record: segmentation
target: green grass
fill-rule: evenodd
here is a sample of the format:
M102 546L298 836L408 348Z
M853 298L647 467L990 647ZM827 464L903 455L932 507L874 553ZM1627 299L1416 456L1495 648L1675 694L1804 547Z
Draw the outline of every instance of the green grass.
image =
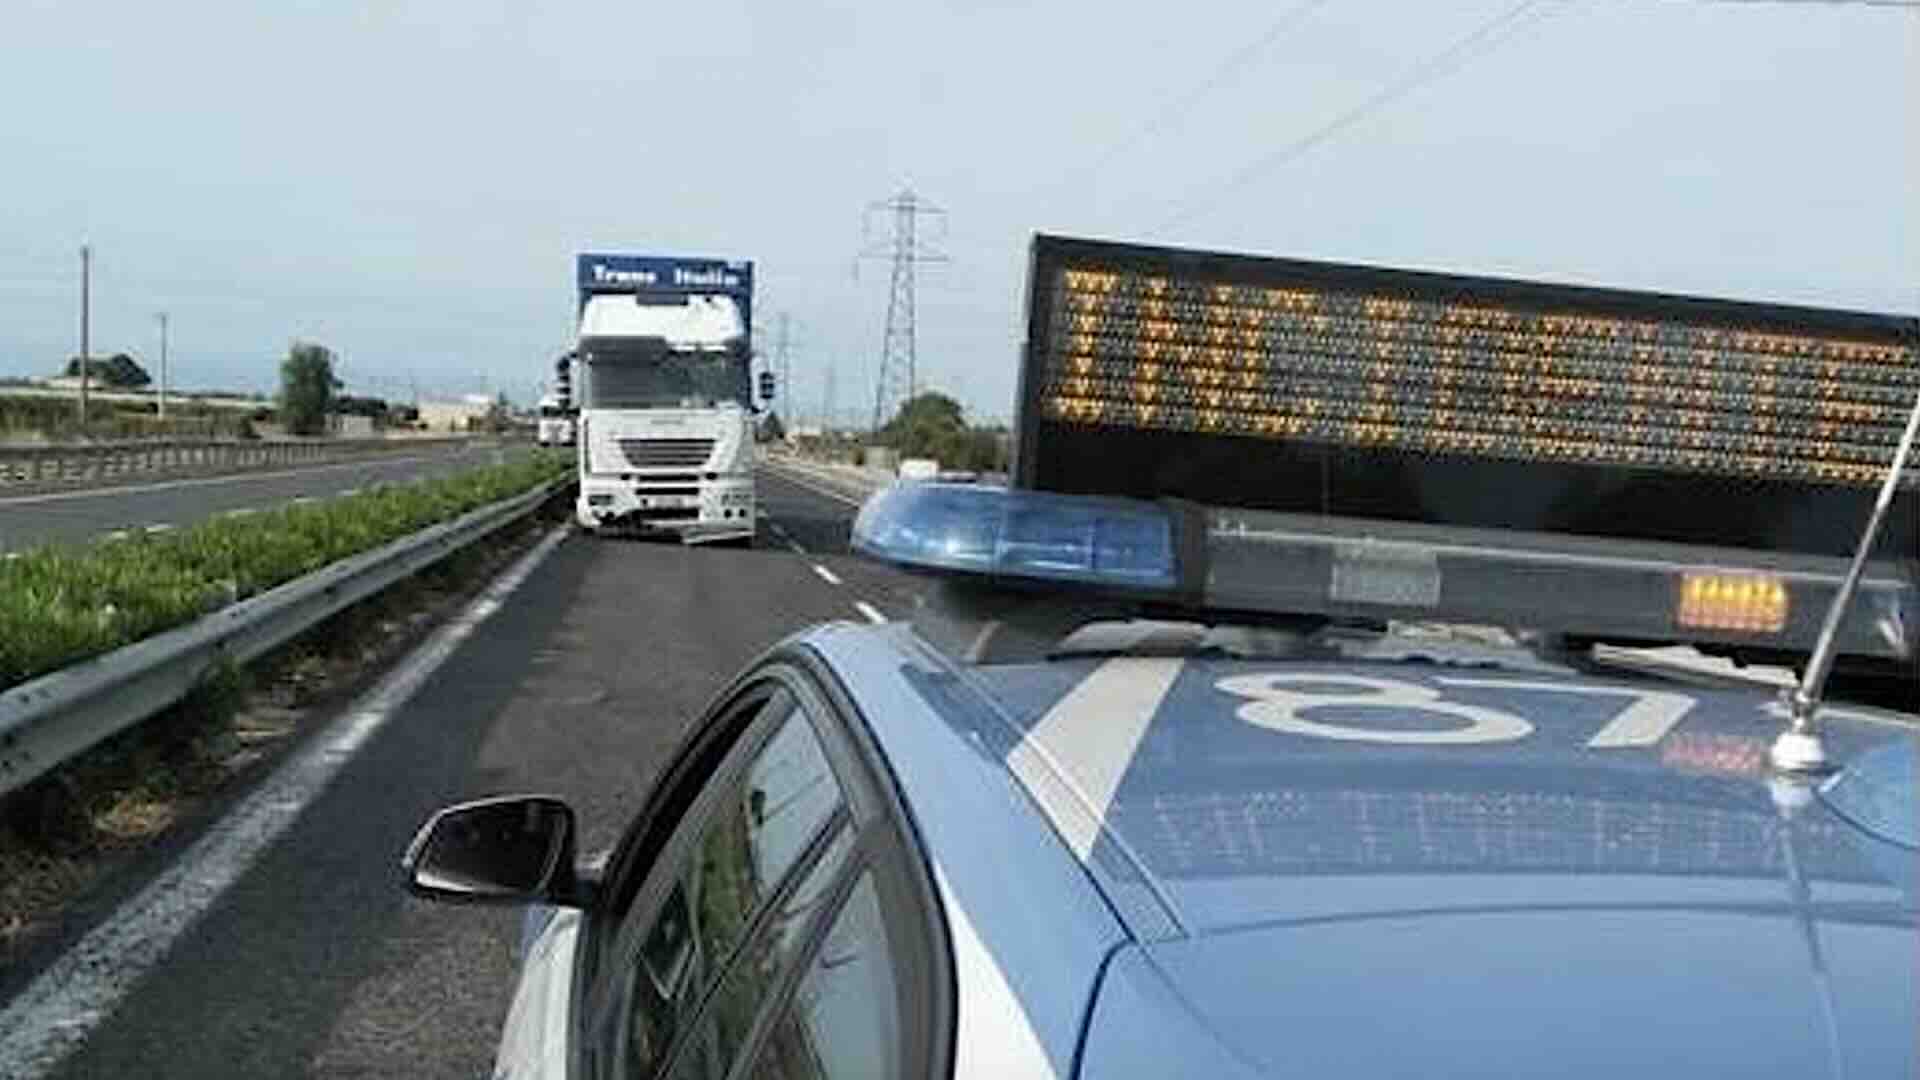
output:
M164 424L156 417L153 404L103 400L92 403L87 433L95 438L120 439L169 435L204 437L231 437L238 434L248 413L229 409L216 409L182 400L169 400L169 418ZM72 398L8 394L0 387L0 435L18 436L25 435L67 437L79 435L75 402Z
M359 494L242 517L216 518L185 529L87 545L39 548L0 562L0 690L150 636L334 563L564 475L572 468L570 454L543 452L510 464L486 466L422 484L374 488Z

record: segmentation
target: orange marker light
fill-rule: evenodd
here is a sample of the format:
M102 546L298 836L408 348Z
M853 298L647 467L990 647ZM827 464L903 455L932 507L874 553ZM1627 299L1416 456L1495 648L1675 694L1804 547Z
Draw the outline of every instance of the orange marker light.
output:
M1728 630L1755 633L1777 633L1784 628L1789 610L1789 596L1784 584L1774 577L1746 574L1690 574L1682 577L1676 621L1681 628Z

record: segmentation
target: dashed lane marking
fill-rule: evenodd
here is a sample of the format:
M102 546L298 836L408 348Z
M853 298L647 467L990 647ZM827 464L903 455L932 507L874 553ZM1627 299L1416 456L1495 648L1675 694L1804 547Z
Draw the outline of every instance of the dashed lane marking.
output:
M831 585L839 586L843 584L842 580L829 569L819 564L815 564L811 567L817 575Z
M887 622L886 617L880 612L869 604L863 601L856 601L853 605L856 610L871 622L878 624Z

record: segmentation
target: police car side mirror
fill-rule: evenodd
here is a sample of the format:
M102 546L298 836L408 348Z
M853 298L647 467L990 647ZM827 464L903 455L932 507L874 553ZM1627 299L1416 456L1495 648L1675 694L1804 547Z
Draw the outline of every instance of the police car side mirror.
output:
M594 883L575 872L577 826L574 813L564 801L548 796L509 796L454 805L438 811L418 832L401 863L411 892L426 899L472 903L538 903L582 908L589 901Z

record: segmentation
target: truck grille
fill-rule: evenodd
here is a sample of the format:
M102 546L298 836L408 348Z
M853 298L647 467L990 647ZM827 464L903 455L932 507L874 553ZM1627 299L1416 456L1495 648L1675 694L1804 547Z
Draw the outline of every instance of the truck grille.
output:
M715 441L710 438L671 438L659 439L624 438L616 440L620 450L633 468L683 468L704 466L712 455Z

